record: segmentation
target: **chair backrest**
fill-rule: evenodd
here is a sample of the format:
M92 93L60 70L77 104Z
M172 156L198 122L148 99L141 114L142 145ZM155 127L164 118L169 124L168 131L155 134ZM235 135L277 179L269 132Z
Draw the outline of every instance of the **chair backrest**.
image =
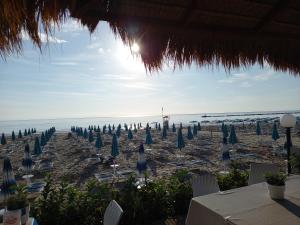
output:
M112 200L109 204L105 211L104 215L104 219L103 224L106 225L118 225L123 213L123 211L119 204L114 200Z
M265 174L268 172L275 173L279 172L279 167L273 164L261 163L251 163L250 166L250 171L249 176L248 185L250 185L262 182L266 181L265 180Z
M193 197L195 197L205 195L212 193L214 193L220 191L219 188L217 180L215 176L211 174L207 174L203 175L197 175L192 177L192 181Z

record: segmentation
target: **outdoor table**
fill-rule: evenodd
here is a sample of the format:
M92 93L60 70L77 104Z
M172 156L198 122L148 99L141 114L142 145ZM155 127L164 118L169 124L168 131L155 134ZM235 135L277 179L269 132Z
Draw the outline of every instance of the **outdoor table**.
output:
M256 184L244 187L193 198L191 201L186 221L186 225L256 225L300 225L300 176L289 176L286 182L285 200L272 200L269 195L267 184L266 182Z

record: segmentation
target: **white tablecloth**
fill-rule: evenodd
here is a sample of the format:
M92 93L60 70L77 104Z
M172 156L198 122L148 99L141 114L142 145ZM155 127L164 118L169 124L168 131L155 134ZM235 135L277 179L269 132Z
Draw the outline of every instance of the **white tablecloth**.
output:
M241 188L235 189L223 193L218 193L197 197L191 200L190 206L186 222L187 225L222 225L226 224L245 225L300 225L300 176L292 176L287 179L286 185L285 200L276 201L272 200L269 196L267 185L265 182Z

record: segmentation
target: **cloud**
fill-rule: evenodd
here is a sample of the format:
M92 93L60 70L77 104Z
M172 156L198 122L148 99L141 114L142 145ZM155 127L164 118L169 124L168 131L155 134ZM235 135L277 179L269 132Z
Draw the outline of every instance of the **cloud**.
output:
M100 53L104 53L104 49L103 48L99 48L98 51Z
M67 96L96 96L96 93L86 92L74 92L58 91L44 91L41 93L52 95Z
M44 33L42 33L40 32L39 34L41 42L44 43L51 43L60 44L65 43L68 41L61 39L60 39L54 36L48 36ZM22 39L25 41L29 41L30 39L29 35L23 31L22 30L21 36L22 34Z
M78 64L75 62L69 62L67 61L63 62L65 61L62 61L58 62L53 62L50 64L61 66L74 66Z
M62 32L74 34L74 33L78 34L82 31L86 31L87 29L87 28L83 26L78 22L76 20L70 19L72 20L69 20L61 26L61 29L60 29Z
M276 74L273 70L269 69L259 74L254 74L253 72L243 73L237 73L233 74L225 79L218 80L219 83L228 83L226 84L240 83L240 86L243 87L251 87L253 82L267 81L273 78Z

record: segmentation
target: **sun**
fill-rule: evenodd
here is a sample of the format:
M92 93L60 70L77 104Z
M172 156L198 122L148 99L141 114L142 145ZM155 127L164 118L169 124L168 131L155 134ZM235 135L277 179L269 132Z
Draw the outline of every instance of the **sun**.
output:
M133 43L132 47L131 45L131 49L134 53L138 53L140 49L139 45L137 43Z
M116 57L120 62L122 66L131 71L142 71L145 69L144 68L143 64L139 55L140 47L137 43L133 43L131 47L126 46L125 47L123 43L119 42L117 45L116 53Z

